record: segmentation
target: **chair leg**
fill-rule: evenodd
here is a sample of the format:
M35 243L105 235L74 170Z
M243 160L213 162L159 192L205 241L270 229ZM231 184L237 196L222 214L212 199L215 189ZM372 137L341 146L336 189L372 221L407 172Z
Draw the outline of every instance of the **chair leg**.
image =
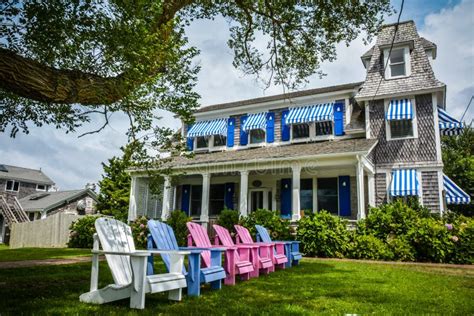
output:
M250 277L250 273L243 273L245 274L241 274L241 280L245 281L250 279L251 275Z
M200 254L192 254L188 256L188 274L186 278L187 278L187 292L188 296L199 296L200 294Z
M210 282L211 286L211 289L216 290L218 290L222 288L222 282L220 279L215 281Z
M224 284L227 285L235 285L235 274L227 274L225 279L224 280Z
M169 291L168 298L170 300L177 301L181 301L182 299L182 288L178 288L180 289L171 290Z

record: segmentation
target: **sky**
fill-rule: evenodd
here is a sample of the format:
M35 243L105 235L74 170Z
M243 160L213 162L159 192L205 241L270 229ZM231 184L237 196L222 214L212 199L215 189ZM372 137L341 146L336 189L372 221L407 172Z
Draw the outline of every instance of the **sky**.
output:
M18 134L16 138L10 138L8 133L0 134L0 163L38 169L42 169L56 184L60 190L76 189L84 187L89 182L95 183L100 180L103 169L101 163L115 155L120 155L120 149L127 141L125 134L128 126L126 118L120 114L114 114L110 120L110 125L100 133L78 138L78 135L101 126L102 121L98 120L72 134L67 134L52 127L31 128L28 135ZM447 84L447 109L455 118L460 119L474 91L474 0L450 1L406 0L400 21L415 20L420 35L437 44L438 54L433 66L435 74L439 80ZM191 44L200 49L201 53L195 60L202 66L196 91L201 95L201 106L283 93L283 88L276 86L264 90L256 83L253 77L245 76L232 66L232 52L226 45L229 35L227 22L220 17L213 21L196 21L186 30ZM365 79L365 70L359 58L371 45L364 46L362 38L358 38L347 47L344 43L337 46L337 60L331 63L323 63L322 70L328 75L323 78L311 77L309 83L300 89L307 89L360 81ZM162 112L161 125L173 128L179 128L179 121L173 118L171 113ZM465 116L465 122L470 122L474 117L474 103ZM398 11L402 0L396 0L391 3ZM396 22L397 15L387 17L386 22Z

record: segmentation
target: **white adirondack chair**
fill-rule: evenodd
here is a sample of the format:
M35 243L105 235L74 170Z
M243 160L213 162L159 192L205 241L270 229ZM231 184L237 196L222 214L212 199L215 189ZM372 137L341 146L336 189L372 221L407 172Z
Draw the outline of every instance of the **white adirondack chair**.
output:
M117 220L108 218L98 218L95 223L96 233L94 237L90 291L80 296L80 301L88 303L101 304L130 297L130 307L140 309L145 308L145 294L168 291L170 300L180 301L182 297L182 288L186 288L186 281L183 271L184 256L190 253L189 251L147 251L136 250L129 226ZM146 276L147 257L155 253L159 254L165 253L170 255L170 269L169 273ZM105 254L106 259L115 283L98 290L99 254ZM99 242L103 249L99 250Z

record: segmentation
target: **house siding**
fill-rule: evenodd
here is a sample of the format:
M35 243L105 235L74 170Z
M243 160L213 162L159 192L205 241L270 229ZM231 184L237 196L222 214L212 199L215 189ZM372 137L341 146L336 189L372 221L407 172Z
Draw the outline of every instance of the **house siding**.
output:
M428 208L433 212L439 212L440 210L439 192L438 173L437 171L425 171L421 173L422 183L423 201L423 205Z
M415 101L418 132L418 138L412 139L387 141L386 134L384 100L369 101L370 111L371 138L378 138L378 143L374 150L374 161L376 167L389 166L398 163L429 162L437 161L434 120L433 114L432 99L430 94L426 94L416 96Z
M0 179L0 195L4 196L8 203L11 203L15 196L18 200L29 195L37 192L36 189L36 183L20 182L20 184L19 191L17 192L6 191L6 184L8 180L6 179Z
M387 202L387 178L385 173L378 173L376 174L375 175L375 200L376 206L380 206L382 204Z

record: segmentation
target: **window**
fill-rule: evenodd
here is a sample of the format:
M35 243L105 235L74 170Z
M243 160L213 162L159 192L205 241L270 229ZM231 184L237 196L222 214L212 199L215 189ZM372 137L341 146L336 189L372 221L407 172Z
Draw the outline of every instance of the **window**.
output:
M318 211L325 210L331 213L331 214L338 215L338 178L317 178L318 184L317 194L318 200Z
M313 180L311 179L301 179L300 182L300 206L301 210L307 210L312 211L313 207Z
M225 185L223 184L213 184L215 185L210 185L209 200L209 215L218 215L224 208L224 200L226 191L225 190Z
M199 216L201 213L202 190L202 185L192 185L191 188L191 194L190 215L192 216Z
M197 137L196 140L196 148L205 148L209 147L209 137Z
M310 136L310 128L309 124L305 123L301 124L293 124L292 127L292 135L293 139L309 138Z
M260 129L250 130L250 143L253 144L257 144L265 142L265 131Z
M222 135L214 135L213 138L213 146L216 147L226 146L227 141L227 137Z
M37 184L36 189L36 191L47 191L47 186L45 185Z
M20 183L17 181L12 180L8 180L6 184L6 191L9 191L18 192L19 190Z
M393 120L389 122L390 126L390 134L392 139L399 138L413 137L414 136L413 129L413 120Z
M316 122L316 136L321 136L332 135L332 122Z
M389 48L384 50L384 66L387 65L385 75L386 79L408 76L410 75L411 68L410 65L410 51L408 46L404 47L393 48L391 52Z

